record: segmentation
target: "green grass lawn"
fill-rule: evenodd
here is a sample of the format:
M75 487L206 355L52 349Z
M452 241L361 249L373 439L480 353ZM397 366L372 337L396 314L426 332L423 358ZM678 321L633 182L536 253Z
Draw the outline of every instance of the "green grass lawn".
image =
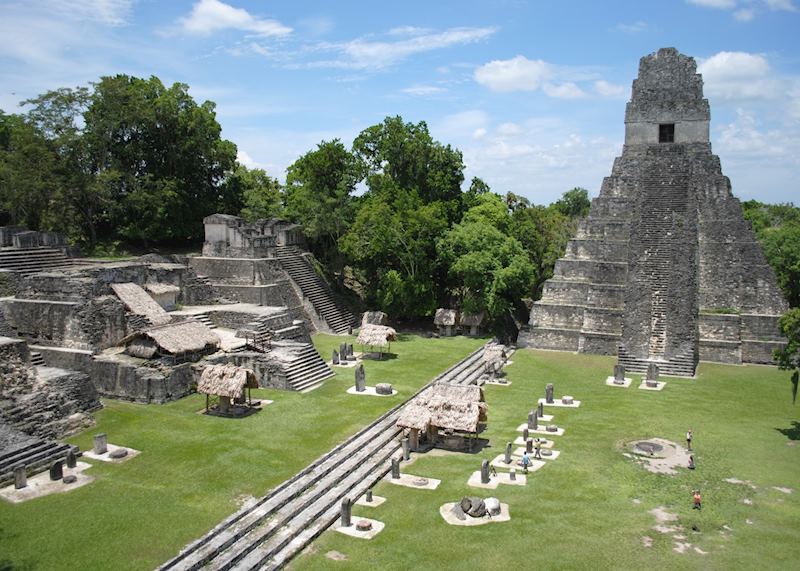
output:
M381 483L374 491L389 500L378 508L354 506L354 518L368 517L385 522L386 528L370 542L328 531L290 565L293 570L332 569L675 569L795 569L800 559L800 458L798 409L791 405L788 373L769 367L701 364L697 380L670 379L662 392L638 391L639 375L628 390L603 384L613 365L613 358L527 350L517 351L507 371L511 387L488 386L489 428L484 434L493 445L477 454L422 455L405 469L414 474L443 480L436 491L417 490ZM526 487L501 486L495 491L470 488L465 483L484 458L493 459L517 434L514 429L524 421L548 382L554 382L556 397L567 393L583 401L579 409L548 408L567 433L554 439L562 456L530 476ZM622 443L642 437L663 437L682 445L687 428L693 427L696 471L681 470L674 476L652 474L621 454ZM495 496L510 506L511 522L466 528L446 525L439 514L440 504L459 500L463 495ZM677 516L683 531L664 534L651 529L657 523L649 511L662 505ZM702 489L704 505L702 513L692 509L691 489ZM676 533L693 545L683 554L674 551ZM724 482L725 477L751 481L756 488ZM348 559L336 562L325 556L335 550ZM772 486L793 488L792 495L776 490ZM651 548L643 545L645 535L653 540Z
M390 408L403 401L425 383L486 341L461 337L435 340L403 335L391 348L397 358L365 362L367 383L390 382L400 393L394 397L370 398L347 395L344 391L353 384L354 369L341 369L319 389L306 394L264 389L253 391L255 397L275 400L259 413L243 419L225 419L196 414L204 408L204 395L194 395L166 405L143 405L106 400L104 409L96 413L97 426L67 441L90 450L94 433L106 432L111 443L142 450L142 454L122 464L111 465L89 460L94 466L85 473L96 477L93 483L65 494L57 494L14 505L0 501L0 569L72 570L123 569L150 570L178 553L181 547L200 536L237 509L240 501L249 496L261 496ZM343 337L316 335L314 341L323 356L328 359Z

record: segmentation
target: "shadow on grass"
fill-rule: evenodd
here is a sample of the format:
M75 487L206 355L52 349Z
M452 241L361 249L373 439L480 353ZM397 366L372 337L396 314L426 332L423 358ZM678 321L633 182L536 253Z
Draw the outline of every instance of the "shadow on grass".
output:
M777 431L784 435L790 440L800 440L800 422L796 421L792 421L792 427L783 429L779 428L776 428Z
M4 558L0 558L0 571L31 571L34 569L34 565L29 562L15 562L9 559ZM12 538L16 535L8 532L4 529L0 527L0 540Z
M366 352L360 357L364 360L377 361L387 361L397 359L398 355L395 353L386 353Z

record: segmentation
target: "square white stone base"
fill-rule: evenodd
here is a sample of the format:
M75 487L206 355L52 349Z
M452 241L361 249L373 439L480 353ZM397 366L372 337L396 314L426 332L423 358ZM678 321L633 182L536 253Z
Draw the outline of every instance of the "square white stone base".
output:
M516 473L516 480L510 480L509 472L499 472L496 476L491 474L489 483L485 484L481 482L481 476L480 471L474 471L468 480L467 485L473 487L485 489L496 489L501 484L510 485L525 486L527 482L527 478L525 474Z
M631 385L632 379L626 377L623 384L618 384L614 383L615 376L608 376L605 382L606 385L616 387L623 388L627 388Z
M521 460L521 456L512 456L510 465L505 463L505 455L501 454L491 461L490 465L497 468L509 470L513 467L516 471L518 476L523 473L523 468ZM529 454L530 463L528 467L528 472L535 472L546 464L533 458L533 454Z
M555 443L551 440L541 439L541 448L551 448ZM522 437L519 437L514 440L513 444L522 447L523 452L526 445L526 443ZM516 454L521 456L522 452L518 452L520 453Z
M401 473L399 479L393 479L390 471L383 479L393 484L419 489L435 490L441 482L441 480L425 477L428 481L428 483L424 485L418 485L414 483L415 479L424 477L408 474Z
M334 524L336 531L349 536L364 539L371 539L374 537L384 529L385 524L382 522L368 518L352 516L351 519L351 525L347 527L341 527L340 519ZM372 525L371 529L367 531L358 531L356 528L356 523L362 520L369 521Z
M542 460L551 460L556 459L560 455L560 451L552 450L552 454L550 457L542 455ZM514 451L514 455L520 457L522 456L526 449L524 447L520 447ZM531 460L536 460L534 457L535 452L528 453ZM548 447L542 446L542 449L549 449Z
M580 407L581 401L577 400L573 400L572 404L563 404L560 398L556 399L555 397L553 403L547 403L545 398L539 398L537 402L542 403L546 406L558 407L571 408L575 408Z
M372 502L367 502L364 495L356 500L355 505L370 507L377 507L381 505L386 502L386 498L379 496L373 494Z
M656 391L662 391L666 384L666 382L658 381L656 387L649 387L647 386L645 381L643 379L642 381L638 388L643 390Z
M463 520L459 520L452 511L458 502L444 503L440 508L440 514L447 523L451 525L464 526L472 526L483 525L489 523L494 523L510 521L510 514L508 504L500 503L500 514L493 516L486 514L485 516L478 518L468 516Z
M0 497L12 503L18 503L56 493L64 493L83 486L93 481L94 477L83 474L84 470L90 468L91 464L79 461L74 468L63 468L63 476L76 475L77 481L71 484L65 484L63 480L51 481L49 477L49 469L28 478L26 488L15 489L13 483L0 490Z
M83 456L92 459L106 462L117 463L122 463L140 454L141 452L132 448L115 445L108 443L107 446L107 453L99 455L90 450L83 452ZM109 456L111 452L121 448L127 448L128 453L124 458L114 459Z
M355 386L352 386L346 390L347 394L352 394L364 396L370 396L385 397L392 396L396 395L398 391L393 388L391 395L381 394L377 394L375 387L365 386L365 390L360 392L356 390Z

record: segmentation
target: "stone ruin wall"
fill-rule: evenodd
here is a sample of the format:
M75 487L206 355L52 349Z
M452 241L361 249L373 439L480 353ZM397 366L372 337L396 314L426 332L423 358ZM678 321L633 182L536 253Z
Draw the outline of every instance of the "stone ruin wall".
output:
M772 350L782 345L777 319L788 307L748 222L744 220L739 202L730 193L730 185L708 143L709 108L702 94L702 82L693 60L670 48L641 59L639 78L634 81L633 96L626 110L626 143L592 206L543 289L543 297L532 306L529 330L521 332L519 343L523 346L616 355L620 345L636 355L649 357L654 319L649 309L653 298L644 290L650 246L643 247L644 220L654 201L662 200L669 207L667 192L684 196L685 201L671 209L673 236L661 242L671 248L669 267L673 270L660 290L666 293L664 358L683 356L732 363L772 363ZM659 122L675 123L675 144L658 144ZM734 313L727 315L715 313L726 308Z

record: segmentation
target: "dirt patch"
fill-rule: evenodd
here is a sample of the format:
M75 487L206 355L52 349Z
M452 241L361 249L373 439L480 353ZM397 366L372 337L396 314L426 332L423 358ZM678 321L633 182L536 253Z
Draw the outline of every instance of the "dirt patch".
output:
M773 486L772 489L781 492L785 494L792 494L794 490L792 488L784 487Z
M676 443L660 438L651 438L647 439L641 439L631 442L627 446L628 452L622 452L626 456L640 462L647 470L653 473L672 475L676 475L678 467L686 468L688 464L690 453Z
M334 561L344 561L348 560L347 555L337 551L332 550L326 553L325 556L327 558Z
M691 547L691 543L681 542L675 542L674 544L673 551L675 551L679 553L684 553Z
M648 536L644 536L640 539L642 539L642 543L645 548L651 548L653 544L653 539Z
M656 518L657 524L662 524L674 521L677 521L678 517L677 515L669 512L667 510L663 505L653 509L648 512Z
M727 483L738 485L746 485L755 490L757 487L751 481L747 480L741 480L737 478L726 478L722 480Z

